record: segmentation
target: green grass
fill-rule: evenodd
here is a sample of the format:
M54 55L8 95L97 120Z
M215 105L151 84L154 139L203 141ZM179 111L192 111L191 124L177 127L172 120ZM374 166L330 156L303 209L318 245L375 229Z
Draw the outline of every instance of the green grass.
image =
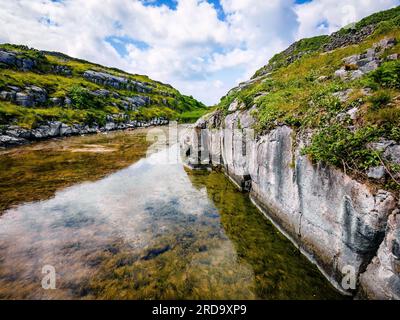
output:
M23 108L9 102L0 101L0 124L15 124L30 128L34 127L47 120L58 120L68 124L77 123L104 123L107 114L128 114L132 119L149 120L155 117L162 117L175 120L183 113L190 114L192 118L202 115L205 106L190 96L182 95L170 85L155 81L144 75L132 74L113 68L109 68L80 59L75 59L59 53L45 53L27 47L8 44L1 44L0 49L16 52L19 57L34 59L39 64L30 72L25 72L0 66L0 91L5 90L10 85L22 88L34 85L42 88L47 91L49 98L62 98L68 96L72 101L72 106L54 107L48 102L34 108ZM138 81L150 84L154 90L150 93L139 93L131 91L104 87L88 81L83 76L83 72L90 70L109 73L118 76L125 77L133 81ZM124 97L131 97L136 95L147 96L151 99L151 103L135 112L127 112L122 107L122 101ZM111 97L101 98L94 96L89 92L104 88L119 94L120 98ZM72 72L71 76L58 75L51 72L56 65L68 67Z
M312 38L308 38L300 40L293 45L293 51L288 54L286 51L275 55L269 62L269 65L273 65L275 70L290 63L286 60L292 56L295 56L301 54L311 53L320 50L323 46L325 44L329 42L329 36L323 35L321 36L317 36ZM262 69L258 70L253 78L259 76L264 69L263 67Z
M206 108L202 108L204 109L200 109L189 111L184 112L180 114L179 114L178 118L179 122L184 123L192 123L196 122L199 118L206 114L210 112L210 109Z
M375 25L380 23L389 21L393 21L397 23L399 21L400 11L400 6L399 6L392 9L384 11L379 12L371 15L363 19L355 24L355 30L359 30L366 26L370 25L375 24Z

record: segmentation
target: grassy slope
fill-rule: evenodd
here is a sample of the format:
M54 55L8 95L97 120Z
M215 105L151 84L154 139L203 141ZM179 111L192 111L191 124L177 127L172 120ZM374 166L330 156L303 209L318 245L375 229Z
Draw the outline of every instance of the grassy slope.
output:
M308 52L298 60L288 65L283 62L287 59L280 53L270 60L276 67L273 72L240 91L233 91L222 99L218 107L227 114L229 105L235 98L242 102L249 108L257 104L257 110L254 115L258 119L256 128L260 133L265 132L280 124L286 124L298 130L311 128L316 130L311 146L303 150L315 160L321 160L365 177L365 170L370 167L381 165L381 154L366 147L367 143L383 137L400 142L400 99L394 99L400 95L400 61L386 62L376 71L354 81L343 81L333 77L334 72L343 66L342 58L363 52L385 37L395 37L398 41L396 46L385 52L385 56L394 53L400 53L400 7L376 14L357 23L355 27L359 28L372 23L377 24L377 30L362 43L323 53L322 47L327 41L326 36L302 40L295 53L302 49ZM358 119L354 123L349 119L339 121L337 115L354 107L359 107ZM343 104L331 94L350 88L354 89L350 99ZM399 166L391 163L385 163L393 176L400 172ZM390 179L385 187L399 189L399 184ZM372 96L364 96L361 90L367 87L372 89ZM327 80L321 82L317 80L321 76L328 76ZM262 92L267 95L256 98ZM257 72L254 78L263 72ZM341 30L342 34L349 31ZM352 131L350 126L356 127Z
M118 69L108 68L82 60L74 59L59 53L42 52L22 46L3 44L0 48L19 53L21 57L27 57L32 58L39 62L37 68L32 72L24 72L8 68L4 66L0 67L0 91L8 85L23 87L29 85L34 85L44 88L49 94L49 98L72 96L79 100L69 108L65 107L55 107L47 104L33 108L27 108L18 106L9 102L0 101L0 125L13 123L28 128L34 127L43 121L58 120L68 124L77 123L89 123L96 122L103 125L107 114L127 113L131 118L144 120L156 117L165 117L171 119L180 119L190 121L208 111L205 106L197 101L192 97L182 95L175 89L168 85L152 80L146 76L129 74ZM123 76L136 81L151 83L155 88L152 93L145 94L110 88L106 88L123 96L133 96L138 95L151 97L152 104L144 107L137 111L126 112L113 104L118 104L118 99L112 98L95 98L86 92L105 88L101 86L85 80L81 75L88 70L105 72L119 76ZM63 76L52 73L51 68L56 65L65 66L72 70L72 76ZM168 106L162 103L165 98L168 102Z

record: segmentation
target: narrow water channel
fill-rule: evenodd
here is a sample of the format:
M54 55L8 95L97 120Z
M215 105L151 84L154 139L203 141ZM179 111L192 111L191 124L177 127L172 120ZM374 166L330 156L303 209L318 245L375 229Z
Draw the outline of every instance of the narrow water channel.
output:
M149 146L146 140L147 130L56 140L0 152L0 299L256 299L338 299L342 298L312 264L281 234L264 217L251 203L248 197L237 190L223 174L218 172L190 172L179 163L169 163L164 159L178 148L176 144L146 156ZM51 265L56 270L56 290L42 289L42 267Z

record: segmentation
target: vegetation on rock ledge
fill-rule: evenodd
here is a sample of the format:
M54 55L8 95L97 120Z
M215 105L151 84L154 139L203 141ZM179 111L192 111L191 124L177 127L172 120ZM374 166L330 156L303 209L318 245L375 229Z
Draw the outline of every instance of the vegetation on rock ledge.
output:
M375 14L360 21L351 28L344 29L331 36L321 36L299 41L283 52L273 57L268 65L260 69L251 80L230 91L228 95L222 98L217 107L229 115L228 109L233 100L241 103L243 107L249 109L254 107L253 116L257 119L255 127L258 133L262 134L280 125L287 125L299 131L310 131L314 132L311 142L304 150L313 160L328 163L365 177L369 169L379 166L384 167L387 172L386 179L379 179L380 183L391 189L399 189L400 173L397 159L385 160L383 149L371 147L375 144L396 145L400 144L400 54L400 6L393 9ZM356 44L354 39L358 39L360 29L371 34L363 35L364 39ZM333 50L325 50L333 44L338 47Z

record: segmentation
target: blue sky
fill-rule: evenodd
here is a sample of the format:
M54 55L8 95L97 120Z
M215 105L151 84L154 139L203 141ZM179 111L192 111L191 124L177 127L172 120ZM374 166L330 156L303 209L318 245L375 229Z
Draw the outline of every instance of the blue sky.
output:
M231 88L248 79L276 53L284 49L294 41L301 38L330 33L371 13L400 5L400 0L215 0L14 0L0 0L0 41L27 45L40 49L57 51L105 65L120 68L132 73L147 74L153 79L169 83L184 93L193 96L209 105L216 103Z

